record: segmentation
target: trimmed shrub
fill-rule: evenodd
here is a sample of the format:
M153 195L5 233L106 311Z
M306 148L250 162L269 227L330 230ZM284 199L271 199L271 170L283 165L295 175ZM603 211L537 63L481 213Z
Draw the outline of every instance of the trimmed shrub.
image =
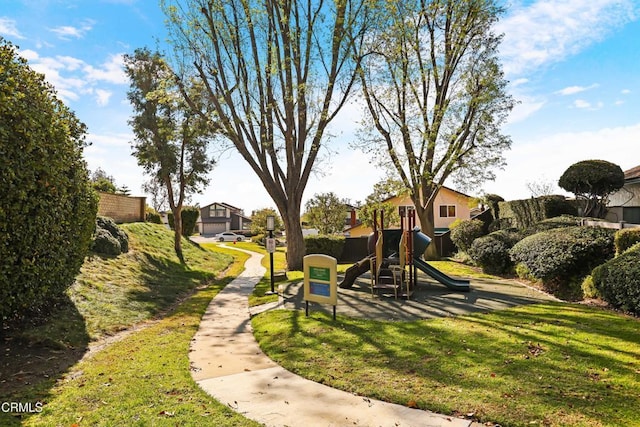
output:
M197 207L186 206L182 208L181 219L182 217L182 235L186 237L191 236L194 232L197 221L200 211L201 210ZM168 221L169 225L172 230L174 229L174 217L172 212L168 212Z
M588 275L583 281L581 287L584 298L601 298L601 296L594 284L592 275Z
M571 299L581 299L580 281L596 266L610 259L614 254L613 238L614 234L613 230L596 227L576 227L548 230L524 238L513 247L510 252L511 257L514 262L524 264L532 277L541 281L547 290L562 298Z
M87 168L82 153L85 146L86 127L56 96L54 89L45 82L42 75L33 71L24 60L16 54L16 47L0 38L0 329L4 322L35 315L53 306L56 299L60 298L74 281L88 252L94 230L98 199L90 184Z
M491 274L503 274L511 272L513 268L513 263L509 255L510 248L520 239L520 235L514 230L499 230L482 237L475 239L469 248L468 252L474 262L482 268L484 272Z
M576 215L577 211L574 205L566 200L564 196L542 196L542 197L511 201L507 202L499 202L500 219L510 219L513 226L519 229L526 229L543 220L565 214L572 215Z
M616 308L640 315L640 243L635 245L617 257L595 268L592 273L593 282L595 287L602 298Z
M621 254L634 245L640 241L640 228L632 228L628 229L622 229L616 232L614 242L617 255Z
M119 241L106 229L102 228L98 228L94 237L93 244L93 251L100 254L108 255L112 255L116 256L122 253L121 245Z
M541 232L549 230L558 228L571 227L579 226L581 222L582 218L576 216L566 215L550 218L541 221L535 224L528 228L525 232L526 236L531 235Z
M128 242L128 237L126 233L110 218L106 217L97 217L96 222L96 237L100 230L105 230L114 238L119 242L119 252L114 254L105 252L101 252L95 249L95 237L94 240L94 251L100 253L105 253L115 255L128 252L129 247Z
M311 235L304 238L306 254L323 254L331 256L337 259L341 256L345 242L345 236L323 235Z
M158 224L162 224L162 220L160 215L156 210L149 206L145 206L145 222L155 223Z
M484 229L484 223L477 219L473 219L469 220L460 221L453 229L452 227L450 236L452 241L460 251L467 252L474 240L485 234Z

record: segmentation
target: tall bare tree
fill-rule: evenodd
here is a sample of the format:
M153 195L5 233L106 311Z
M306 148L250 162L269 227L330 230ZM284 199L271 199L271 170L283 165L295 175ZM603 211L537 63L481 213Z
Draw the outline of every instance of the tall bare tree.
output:
M196 73L204 83L211 109L216 115L210 117L225 140L231 143L258 176L274 202L283 220L287 237L287 261L289 269L301 269L304 249L300 218L303 194L325 138L325 131L345 102L356 79L353 52L358 50L366 17L365 0L184 0L164 0L161 5L168 16L177 59L185 63L192 63Z
M501 38L491 29L504 9L494 0L422 0L415 2L382 2L377 17L377 30L368 34L365 58L359 71L368 114L360 143L363 148L374 153L383 164L399 176L410 195L424 232L432 236L434 229L433 203L435 196L446 180L453 176L468 187L494 177L491 169L504 164L502 153L510 147L511 139L501 133L501 126L515 103L505 91L506 84L496 53Z

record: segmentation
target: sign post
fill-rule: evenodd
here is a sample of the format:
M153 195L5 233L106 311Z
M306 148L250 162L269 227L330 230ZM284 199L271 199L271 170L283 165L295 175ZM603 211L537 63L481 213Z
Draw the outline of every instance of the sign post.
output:
M320 254L312 254L304 257L303 265L304 275L304 286L305 314L308 316L309 301L333 305L333 319L335 320L336 316L337 294L337 262L336 258Z

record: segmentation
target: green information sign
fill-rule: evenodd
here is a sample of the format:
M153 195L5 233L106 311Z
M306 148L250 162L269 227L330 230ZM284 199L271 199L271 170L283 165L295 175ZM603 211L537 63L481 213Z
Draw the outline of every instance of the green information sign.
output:
M329 268L311 266L309 269L309 278L313 280L315 280L330 281L330 277L331 277Z

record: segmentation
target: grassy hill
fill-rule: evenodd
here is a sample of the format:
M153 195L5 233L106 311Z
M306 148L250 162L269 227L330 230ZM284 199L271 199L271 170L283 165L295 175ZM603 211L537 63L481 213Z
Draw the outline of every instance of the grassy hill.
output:
M219 248L214 252L203 248L185 239L183 245L185 264L181 264L173 250L173 233L160 225L144 223L122 225L130 240L130 252L115 257L91 256L86 259L80 274L64 300L55 302L55 308L45 322L29 326L20 331L6 331L2 341L4 354L0 366L0 401L27 402L45 401L45 413L37 416L0 414L0 425L19 425L27 419L29 423L56 424L61 413L53 408L62 404L62 411L72 417L83 411L96 412L82 396L92 399L90 374L84 374L79 395L67 396L68 392L78 387L63 387L70 379L92 367L98 370L93 379L99 389L104 384L105 371L113 378L122 370L139 373L141 361L134 360L130 348L145 349L136 353L135 358L150 361L155 357L169 357L176 366L177 379L171 382L188 390L201 405L209 405L209 399L198 390L190 379L188 361L188 344L210 299L231 279L241 271L244 255ZM91 345L134 325L139 331L92 357L90 365L81 360ZM120 385L134 394L145 392L144 386L137 385L129 372ZM112 397L102 397L101 401L122 399L122 395L112 393ZM164 396L164 392L151 388L150 395ZM166 359L155 367L166 371ZM110 412L106 407L100 416L109 418ZM114 357L114 352L125 352ZM81 405L74 409L69 404ZM161 328L162 334L153 328ZM140 339L145 344L136 344ZM150 318L158 322L149 323Z

